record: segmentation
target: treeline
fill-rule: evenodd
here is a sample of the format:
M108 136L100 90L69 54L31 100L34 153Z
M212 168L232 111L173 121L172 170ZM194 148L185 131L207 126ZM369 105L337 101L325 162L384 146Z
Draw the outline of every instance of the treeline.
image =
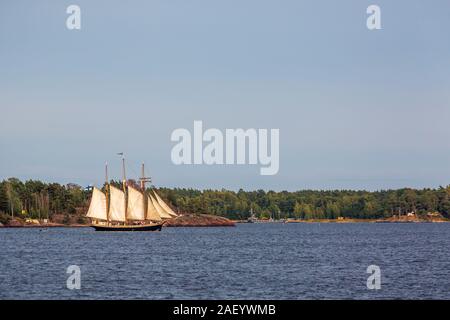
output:
M246 191L240 190L236 192L225 190L206 190L202 191L190 189L173 189L161 188L160 193L182 212L209 213L235 219L248 219L251 209L258 218L332 219L341 217L363 219L383 218L412 213L419 215L425 215L429 213L439 213L446 217L450 217L450 186L445 188L416 190L407 188L396 190L389 190L372 192L364 191L338 190L334 191L319 191L309 190L293 192L283 191L279 192L259 190L255 191Z
M446 217L450 217L450 186L445 188L416 190L407 188L396 190L388 190L372 192L364 191L338 190L334 191L317 191L309 190L293 192L255 191L204 190L159 188L158 192L178 213L204 213L217 215L233 219L245 219L249 217L251 210L259 218L333 219L341 217L364 219L384 218L396 215L404 215L412 212L422 216L428 213L439 213ZM50 218L55 214L73 215L85 212L88 206L91 192L75 184L62 185L57 183L46 183L39 181L31 180L24 182L14 178L0 182L0 209L3 219L7 216L25 217L41 219ZM120 182L114 181L112 183L120 188ZM128 184L137 184L132 179Z
M46 183L34 180L30 180L23 182L15 178L11 178L7 180L3 180L0 184L0 222L4 223L12 217L39 219L50 219L54 214L75 215L78 209L82 209L87 208L90 192L75 184L62 185L57 183Z

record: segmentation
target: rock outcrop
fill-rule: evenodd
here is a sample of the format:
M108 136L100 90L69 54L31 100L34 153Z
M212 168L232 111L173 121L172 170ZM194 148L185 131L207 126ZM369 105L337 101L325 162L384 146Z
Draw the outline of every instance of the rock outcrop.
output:
M202 214L195 215L193 214L189 214L187 215L183 215L173 219L167 221L164 225L166 227L231 227L235 226L234 222L226 218L218 216Z

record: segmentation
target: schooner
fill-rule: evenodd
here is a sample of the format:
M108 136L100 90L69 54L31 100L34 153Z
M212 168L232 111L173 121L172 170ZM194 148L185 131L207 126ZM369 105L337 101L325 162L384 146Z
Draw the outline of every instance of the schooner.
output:
M90 206L86 216L92 219L92 226L97 231L160 231L166 220L171 219L178 216L159 196L154 189L152 192L147 192L145 182L151 182L150 178L146 178L144 172L144 164L142 164L142 176L140 179L140 188L136 188L127 184L125 169L125 159L122 157L122 168L123 172L122 189L120 189L111 185L108 178L108 165L105 166L105 179L106 177L105 192L94 186Z

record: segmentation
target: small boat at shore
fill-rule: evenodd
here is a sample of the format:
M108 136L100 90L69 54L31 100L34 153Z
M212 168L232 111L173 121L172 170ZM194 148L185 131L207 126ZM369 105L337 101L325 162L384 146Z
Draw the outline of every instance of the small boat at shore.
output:
M125 172L125 159L122 158L123 177L122 186L122 190L110 184L108 177L108 167L106 163L106 182L104 186L104 191L94 187L90 204L89 209L86 216L91 219L91 226L97 231L161 231L162 227L167 220L174 218L178 216L159 196L155 190L148 191L145 186L146 182L151 182L150 178L144 177L144 164L142 164L142 176L140 179L140 188L133 186L127 184Z
M251 208L250 213L250 215L246 222L247 223L253 223L257 222L257 219L255 215L254 216L253 208Z

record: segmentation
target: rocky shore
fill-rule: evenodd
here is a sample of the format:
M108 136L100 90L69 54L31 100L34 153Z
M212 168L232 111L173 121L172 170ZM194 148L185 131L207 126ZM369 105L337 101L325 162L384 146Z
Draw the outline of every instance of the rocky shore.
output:
M230 227L235 226L235 223L230 220L226 218L212 215L200 214L187 214L167 221L164 225L166 227ZM11 219L8 223L4 224L0 224L0 229L1 227L8 228L42 228L65 227L89 227L88 223L83 224L71 222L67 223L54 222L42 223L30 223L25 221L21 219Z
M423 217L413 216L402 216L400 217L393 217L382 219L322 219L300 220L289 219L284 221L285 223L431 223L450 222L449 220L441 216L427 216ZM247 221L233 221L223 217L205 214L187 214L165 221L164 227L232 227L239 223L247 223ZM72 219L70 222L66 223L61 222L60 219L46 223L28 222L22 219L13 219L4 224L0 223L0 228L41 228L64 227L78 228L83 227L89 227L89 222L82 223L76 222L80 219ZM272 223L268 220L262 220L260 221L255 221L255 223Z
M202 214L195 215L191 214L183 215L173 219L167 221L164 226L167 227L231 227L236 226L234 222L226 218L218 216Z
M287 220L286 223L433 223L450 222L449 220L441 216L428 216L424 217L414 216L402 216L400 217L393 217L381 219L354 219L350 218L342 219L322 219L300 220Z
M21 221L13 220L9 222L11 223L5 224L0 224L0 228L53 228L61 227L70 228L74 228L89 227L89 225L83 224L71 224L51 223L53 222L46 223L42 223L38 224L34 223L26 223Z

